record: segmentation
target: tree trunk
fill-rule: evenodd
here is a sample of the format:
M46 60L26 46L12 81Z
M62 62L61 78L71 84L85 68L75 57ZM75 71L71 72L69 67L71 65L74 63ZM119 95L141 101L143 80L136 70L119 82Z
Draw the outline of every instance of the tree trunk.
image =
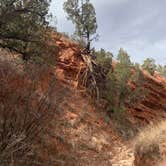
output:
M86 49L89 54L90 52L90 43L91 45L90 40L90 36L88 31L87 33L87 44Z

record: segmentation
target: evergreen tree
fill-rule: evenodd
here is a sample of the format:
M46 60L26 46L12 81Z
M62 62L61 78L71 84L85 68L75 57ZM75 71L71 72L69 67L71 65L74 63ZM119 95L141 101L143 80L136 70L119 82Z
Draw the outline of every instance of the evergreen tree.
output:
M128 68L129 67L131 66L130 56L128 54L125 50L122 49L124 48L120 48L117 58L118 62L122 65L123 65Z
M107 79L107 89L106 98L108 101L113 111L117 111L124 110L125 108L125 103L132 104L140 100L140 96L141 94L144 95L144 90L141 85L142 85L143 75L141 71L138 67L134 67L131 62L130 59L129 54L128 56L127 52L122 49L120 49L117 58L117 63L113 71L114 72L109 73ZM138 85L133 89L131 86L132 82L133 83ZM145 97L141 96L142 99ZM134 72L132 71L134 68Z
M30 55L37 55L41 54L40 49L35 49L40 46L44 43L45 39L45 36L44 36L48 23L47 19L50 2L50 0L0 0L0 19L1 17L0 24L0 46L6 48L16 51L22 54L23 55L23 59L28 59Z
M113 54L111 52L107 51L106 51L102 48L98 51L94 51L93 55L94 54L95 55L97 64L102 65L104 67L105 67L109 66L109 70L111 67Z
M153 75L155 71L157 66L156 67L155 60L151 58L146 58L148 59L145 59L143 64L142 67L143 69L147 71L152 75Z
M89 0L67 0L64 4L64 9L68 15L68 17L67 18L72 21L75 25L76 30L75 33L77 35L78 35L81 41L85 39L86 43L86 47L87 51L91 51L90 50L91 41L95 39L97 37L92 37L96 32L97 28L97 24L96 17L95 9L92 3L91 4Z

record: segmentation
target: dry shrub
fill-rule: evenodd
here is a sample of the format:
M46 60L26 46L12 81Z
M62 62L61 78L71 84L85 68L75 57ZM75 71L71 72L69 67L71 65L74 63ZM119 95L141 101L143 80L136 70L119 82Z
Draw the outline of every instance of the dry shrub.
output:
M142 166L143 163L143 165L154 166L158 166L159 163L163 161L166 155L166 147L164 147L164 143L166 143L166 121L163 121L155 125L151 125L141 132L138 137L136 141L135 148L135 163L134 161L135 166Z
M50 123L55 111L56 106L49 101L49 92L48 88L44 93L38 91L38 86L39 80L36 81L35 77L32 78L27 74L23 71L21 71L17 68L6 61L0 61L0 165L4 166L11 165L11 166L18 165L42 165L42 160L41 155L39 151L39 143L42 139L47 130L49 123Z

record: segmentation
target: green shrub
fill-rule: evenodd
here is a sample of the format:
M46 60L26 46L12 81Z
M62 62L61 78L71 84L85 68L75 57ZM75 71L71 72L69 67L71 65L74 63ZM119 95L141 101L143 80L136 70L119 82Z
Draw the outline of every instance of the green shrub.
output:
M134 67L131 62L130 59L129 55L122 49L120 49L117 59L117 63L113 71L114 72L110 72L107 77L106 88L107 88L106 93L106 98L109 103L112 110L115 111L124 111L125 109L125 104L129 104L130 105L140 100L144 98L139 96L144 94L144 88L141 86L143 82L143 75L141 71L138 66Z
M147 71L152 75L153 75L156 70L156 66L157 67L155 63L155 60L151 58L146 58L148 59L144 60L144 62L142 66L143 69Z
M50 41L50 35L47 31L48 27L48 13L50 2L50 0L37 1L35 0L28 1L20 0L0 0L0 19L1 17L0 24L0 47L7 48L8 48L13 51L15 51L21 54L22 54L22 59L27 60L32 56L44 56L48 55L47 53Z
M94 53L96 57L96 60L97 64L104 66L108 64L112 64L112 58L113 56L111 52L106 52L103 48L102 50L102 47L100 51L95 51L95 53Z

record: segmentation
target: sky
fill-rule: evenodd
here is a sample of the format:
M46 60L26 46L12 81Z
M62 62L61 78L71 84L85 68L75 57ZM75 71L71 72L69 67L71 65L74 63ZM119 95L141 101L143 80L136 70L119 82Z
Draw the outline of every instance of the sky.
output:
M143 60L147 58L151 58L155 59L157 64L166 65L166 9L165 11L166 4L166 0L91 0L96 10L96 14L97 18L98 28L97 32L100 36L99 41L93 43L96 49L104 48L105 49L112 52L116 56L120 47L121 47L127 51L131 58L133 62L143 63ZM51 13L57 17L51 24L56 24L57 29L61 32L65 32L71 34L74 32L74 26L70 21L66 19L66 14L63 10L63 4L65 0L53 0L50 9Z

